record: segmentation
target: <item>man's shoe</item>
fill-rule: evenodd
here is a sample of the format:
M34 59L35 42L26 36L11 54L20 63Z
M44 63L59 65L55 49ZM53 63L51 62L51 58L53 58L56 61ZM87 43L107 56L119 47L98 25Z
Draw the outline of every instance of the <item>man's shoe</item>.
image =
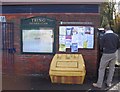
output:
M111 87L113 85L111 83L109 84L106 83L107 88L108 87Z
M99 86L95 83L93 83L93 86L97 88L103 88Z

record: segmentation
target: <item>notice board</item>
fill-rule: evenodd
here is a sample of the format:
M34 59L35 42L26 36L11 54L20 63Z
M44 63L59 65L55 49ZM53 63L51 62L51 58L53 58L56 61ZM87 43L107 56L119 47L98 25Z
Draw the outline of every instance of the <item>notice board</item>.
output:
M22 53L43 53L48 54L53 53L55 52L54 45L55 45L54 38L55 38L54 36L55 24L55 20L53 19L48 18L44 17L31 17L33 18L22 19L21 22L21 47Z
M71 52L78 52L78 50L79 48L84 49L93 49L94 47L94 27L92 26L59 26L59 51L61 51L65 52L66 50L66 48L71 48Z

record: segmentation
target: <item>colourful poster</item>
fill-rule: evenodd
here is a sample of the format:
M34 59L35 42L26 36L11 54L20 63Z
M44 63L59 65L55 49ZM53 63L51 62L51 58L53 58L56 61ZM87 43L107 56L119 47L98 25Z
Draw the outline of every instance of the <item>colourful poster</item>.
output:
M78 52L78 44L76 43L72 43L71 48L71 52Z
M66 27L66 34L67 36L71 36L72 34L73 27Z
M66 47L65 44L59 44L59 51L61 51L65 52L66 51Z
M66 48L65 41L66 43L65 36L59 36L59 51L61 51L65 52L66 50Z
M66 36L66 40L65 45L66 43L66 48L70 48L71 44L72 38L71 36Z

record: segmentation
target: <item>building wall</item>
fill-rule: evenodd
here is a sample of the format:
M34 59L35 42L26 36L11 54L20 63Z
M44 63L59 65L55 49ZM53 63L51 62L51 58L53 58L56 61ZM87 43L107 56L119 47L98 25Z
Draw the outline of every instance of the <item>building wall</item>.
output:
M35 16L41 16L45 17L52 18L56 19L56 38L56 53L62 53L58 51L58 33L59 29L58 28L60 24L59 23L61 20L65 22L92 22L94 27L95 27L95 45L93 50L81 49L80 48L78 53L83 55L85 62L86 69L87 73L87 76L96 76L97 72L97 66L99 58L98 55L99 50L98 52L97 41L98 43L97 36L97 30L96 30L99 26L100 19L99 17L99 13L92 13L88 12L90 13L21 13L5 14L1 15L6 17L7 22L13 22L14 24L14 45L16 49L16 52L14 58L14 70L15 74L21 75L32 74L36 74L44 73L48 74L49 69L51 61L54 55L48 54L22 54L21 51L21 37L20 33L21 31L20 26L20 22L22 18L27 18ZM71 53L69 48L68 50L67 48L67 53Z
M97 37L97 32L96 28L99 27L99 14L97 13L91 14L93 13L86 14L88 13L42 13L24 14L20 13L22 14L3 14L6 16L7 22L13 22L14 24L14 45L16 49L16 52L14 58L14 70L15 74L21 75L32 74L37 74L44 73L48 74L49 69L51 61L54 55L48 54L22 54L21 51L21 39L20 30L21 32L20 25L20 21L22 18L26 18L34 16L45 16L51 18L55 18L57 22L56 25L56 44L56 53L62 53L58 51L58 28L60 24L58 23L62 20L66 22L70 21L71 22L92 22L94 27L95 27L95 45L93 50L81 49L80 48L78 53L83 55L85 62L86 69L87 73L87 76L96 76L97 69L98 57ZM67 51L67 53L71 53L69 48Z

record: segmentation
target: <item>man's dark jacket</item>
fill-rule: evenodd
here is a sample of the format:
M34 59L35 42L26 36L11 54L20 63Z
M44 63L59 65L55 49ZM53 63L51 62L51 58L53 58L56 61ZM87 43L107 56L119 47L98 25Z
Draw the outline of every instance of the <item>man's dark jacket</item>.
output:
M110 32L104 34L104 35L100 40L100 48L103 52L104 53L108 54L116 52L116 51L119 47L120 42L119 39L118 35L116 33L112 33L114 32L110 30Z

